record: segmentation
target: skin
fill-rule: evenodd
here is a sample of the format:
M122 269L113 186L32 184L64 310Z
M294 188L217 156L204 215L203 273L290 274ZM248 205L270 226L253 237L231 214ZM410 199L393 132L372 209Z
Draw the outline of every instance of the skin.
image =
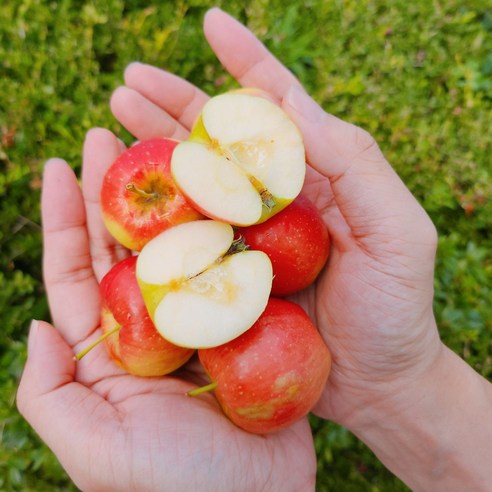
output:
M204 33L223 66L244 86L255 86L270 93L295 121L304 136L309 170L303 191L321 211L332 238L330 261L315 285L293 298L305 308L330 347L333 358L332 373L315 413L347 427L371 447L385 464L414 490L486 490L492 478L488 458L492 441L491 386L441 343L432 311L434 263L437 239L434 225L385 159L372 137L365 131L324 112L304 91L292 74L276 60L248 30L216 8L205 16ZM98 192L104 171L123 148L116 137L104 129L90 131L84 146L82 193L70 168L62 160L49 160L45 172L42 202L45 249L44 263L46 284L54 325L35 321L30 331L28 360L18 393L18 408L56 454L72 479L82 490L287 490L314 490L316 465L311 435L306 419L283 432L265 437L246 434L225 420L211 394L187 400L182 393L205 381L196 361L172 377L146 380L125 375L111 363L103 350L75 365L71 355L98 335L98 280L118 260L129 254L106 233L99 215ZM112 112L137 139L161 136L184 139L208 95L174 75L143 64L131 64L125 72L125 85L116 90L111 101Z

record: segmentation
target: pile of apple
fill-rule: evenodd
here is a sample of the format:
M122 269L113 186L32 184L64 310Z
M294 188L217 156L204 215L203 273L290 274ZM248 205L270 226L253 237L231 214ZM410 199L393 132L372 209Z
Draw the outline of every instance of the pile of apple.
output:
M304 147L299 131L283 110L260 92L242 90L219 95L206 103L187 141L156 138L139 142L121 154L108 170L101 191L102 217L110 233L135 254L112 267L100 284L102 306L101 325L111 358L128 372L140 376L161 376L172 372L186 363L195 352L212 382L203 388L191 389L188 395L194 396L212 389L225 414L237 425L252 433L272 432L290 425L310 411L318 399L329 375L331 360L329 351L313 323L299 305L282 298L309 286L328 260L330 241L327 229L316 207L300 194L306 171Z

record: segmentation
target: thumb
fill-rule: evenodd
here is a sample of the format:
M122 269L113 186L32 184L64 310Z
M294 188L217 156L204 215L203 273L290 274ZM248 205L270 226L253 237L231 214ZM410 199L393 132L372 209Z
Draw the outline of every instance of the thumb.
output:
M74 381L75 367L72 350L57 331L49 324L41 321L33 320L30 327L28 341L28 358L24 370L18 392L18 403L21 408L29 411L30 403L33 398L39 399L46 395L64 387Z
M421 232L425 223L433 229L428 217L404 184L386 160L372 136L361 128L343 121L327 113L301 88L294 85L289 89L282 102L283 107L291 117L303 135L308 163L330 181L336 204L350 228L354 237L367 245L369 238L386 240L394 238L414 241L416 231Z
M54 327L45 322L33 321L31 325L28 342L28 356L17 394L17 406L20 412L52 450L70 475L75 474L86 465L82 450L88 449L88 439L94 436L94 429L90 428L92 422L110 418L111 405L90 389L75 381L75 364L72 350Z

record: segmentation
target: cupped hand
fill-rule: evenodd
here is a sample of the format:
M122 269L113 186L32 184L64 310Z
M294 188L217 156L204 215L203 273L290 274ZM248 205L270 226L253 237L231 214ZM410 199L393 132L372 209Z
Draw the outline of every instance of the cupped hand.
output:
M304 419L285 431L265 436L249 434L239 429L226 419L211 394L193 398L186 396L186 391L207 382L196 360L171 376L159 378L139 378L126 374L113 363L101 344L77 364L72 357L100 335L99 321L100 309L98 282L111 266L131 254L110 237L101 221L99 193L104 172L125 147L110 131L96 129L89 132L84 145L82 189L70 167L60 159L50 160L45 167L42 196L45 282L54 326L44 322L33 322L29 335L28 358L18 392L18 409L53 451L77 486L83 491L203 491L314 490L316 461L309 423Z
M43 322L34 323L30 333L28 360L18 393L19 409L56 454L69 474L83 490L308 490L314 487L315 459L309 427L305 419L284 432L265 437L248 435L227 422L211 395L196 399L184 398L184 392L204 379L199 367L192 363L174 376L156 379L140 379L125 374L109 360L103 347L96 348L90 356L75 364L71 356L98 335L99 313L98 281L114 263L130 254L110 239L100 219L98 192L105 169L124 148L114 135L102 129L89 132L84 149L82 193L70 168L61 160L51 160L46 167L42 201L45 248L45 280L55 328ZM214 9L205 16L205 35L223 65L244 86L257 86L272 94L296 122L304 137L309 166L304 191L320 209L333 238L330 262L315 284L295 297L313 318L333 353L333 370L317 409L318 414L354 429L363 422L368 407L383 409L396 399L403 406L408 403L411 385L434 364L442 350L431 309L436 235L432 223L386 161L372 138L365 132L324 112L304 91L293 75L280 64L248 30L218 9ZM125 73L125 85L114 93L111 104L115 115L137 139L162 136L184 139L208 96L192 85L174 75L143 64L132 64Z
M371 422L367 410L380 417L410 404L416 393L412 388L438 361L442 350L432 310L434 261L437 240L435 228L427 215L385 159L374 139L364 130L328 114L308 96L296 78L243 26L219 9L213 9L206 14L204 29L209 43L226 70L243 86L257 87L269 92L290 115L303 134L309 167L303 192L311 198L321 211L332 236L332 250L329 263L314 285L295 296L316 323L333 354L333 368L329 382L316 410L318 414L354 429ZM124 85L115 91L111 103L113 113L128 130L141 139L159 135L181 139L186 137L199 111L209 97L202 91L175 75L144 64L136 63L127 67Z

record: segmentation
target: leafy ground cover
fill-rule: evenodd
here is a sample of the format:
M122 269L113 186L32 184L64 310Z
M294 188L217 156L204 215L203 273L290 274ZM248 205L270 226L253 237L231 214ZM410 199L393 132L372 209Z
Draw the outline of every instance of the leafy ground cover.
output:
M111 116L107 102L112 91L122 82L122 71L129 61L140 60L170 69L214 95L236 85L223 71L203 39L200 22L207 8L219 4L251 28L300 79L325 109L372 132L395 168L435 221L440 237L435 286L435 309L443 340L488 379L492 378L492 167L490 157L492 150L492 8L482 1L328 0L283 1L279 0L184 1L96 0L3 0L0 14L0 314L2 333L0 340L0 489L7 491L75 490L54 457L22 419L15 409L15 392L25 359L27 327L31 318L50 319L42 284L39 196L43 163L50 156L63 156L78 170L80 166L80 152L85 132L92 126L107 126L129 143L131 139ZM380 464L370 451L344 428L312 418L319 465L318 491L389 491L408 490Z

